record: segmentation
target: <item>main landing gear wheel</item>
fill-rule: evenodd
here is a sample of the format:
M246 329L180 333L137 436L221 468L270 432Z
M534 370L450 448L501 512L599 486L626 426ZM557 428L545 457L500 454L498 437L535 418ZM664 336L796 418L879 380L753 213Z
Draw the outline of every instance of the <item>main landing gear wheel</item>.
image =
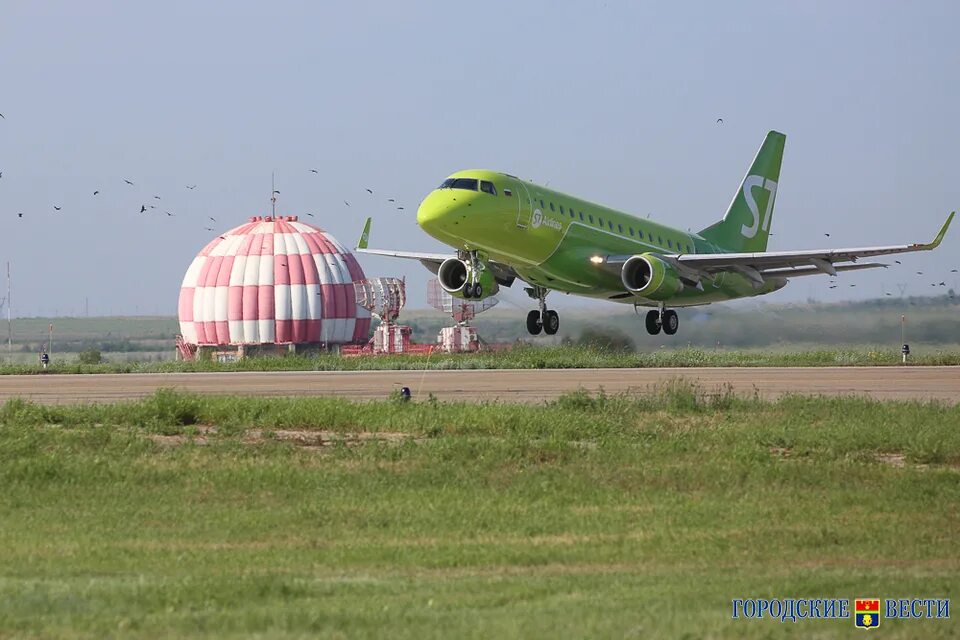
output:
M463 295L464 299L470 299L474 297L474 285L468 283L463 286Z
M559 328L559 316L557 312L553 310L546 310L543 315L542 323L544 332L549 335L553 335L556 334Z
M646 329L650 335L656 335L660 333L662 327L660 313L658 310L650 310L646 315L645 321Z
M526 322L528 332L532 335L539 335L543 329L543 325L540 312L537 310L531 310L528 314Z
M673 335L677 332L679 324L679 319L675 310L664 310L662 314L661 325L662 323L663 331L668 335Z

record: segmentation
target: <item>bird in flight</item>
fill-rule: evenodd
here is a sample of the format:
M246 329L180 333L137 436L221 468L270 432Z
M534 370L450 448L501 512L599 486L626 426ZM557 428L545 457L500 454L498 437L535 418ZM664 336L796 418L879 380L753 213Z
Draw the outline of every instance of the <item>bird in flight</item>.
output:
M823 234L827 237L830 237L830 233L825 233Z
M717 123L721 124L723 123L723 119L721 118L717 118Z
M161 199L160 196L156 195L155 194L154 199L159 200Z
M848 285L851 287L855 287L857 285L853 284Z
M127 179L123 179L125 180L123 181L129 185L133 186L134 184L133 182Z
M897 264L901 264L903 263L899 260L895 260L895 263Z
M837 285L833 285L829 287L829 289L833 289L837 288Z
M205 227L205 230L209 231L213 231L213 228Z
M400 206L398 206L397 209L400 210L404 210L404 207Z
M0 113L0 118L1 118L5 119L5 115L4 117L2 113Z
M314 217L314 214L312 213L308 213L306 214L310 217Z
M197 185L193 184L195 185L187 185L186 188L191 190L195 189Z
M387 202L395 203L395 199L391 198L387 200L389 201Z
M216 222L215 218L211 217L208 216L208 218L212 221Z
M149 208L151 209L155 209L157 208L156 205L150 205Z
M957 273L958 271L958 269L951 269L950 273Z
M318 170L316 169L310 169L309 171L313 173L318 174Z
M921 271L917 271L916 274L919 275L923 275L923 272Z
M373 194L373 191L371 189L367 188L366 187L366 191L370 194Z
M171 217L175 215L173 214L168 211L164 211L164 212L166 215Z
M2 178L2 171L0 171L0 178Z
M280 191L278 190L273 190L272 194L280 194Z
M54 207L53 207L56 211L60 211L62 208L62 207L54 205Z
M20 218L21 218L25 215L21 212L17 214L19 219Z
M348 201L344 200L344 204L349 207L350 205L350 203Z
M95 190L93 193L94 196L98 195L100 191L99 190Z
M141 207L140 213L142 213L146 211L146 207L147 206L143 205Z

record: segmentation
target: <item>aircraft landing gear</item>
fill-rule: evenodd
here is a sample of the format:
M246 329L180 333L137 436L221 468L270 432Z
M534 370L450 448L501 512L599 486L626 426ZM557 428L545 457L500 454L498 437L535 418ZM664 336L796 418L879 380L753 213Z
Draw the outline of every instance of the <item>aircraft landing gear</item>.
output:
M651 335L658 335L662 329L665 334L670 335L676 334L679 324L679 318L677 314L674 310L661 308L658 310L651 310L646 314L645 323L647 331Z
M483 286L479 281L475 282L471 281L474 279L478 280L481 267L481 263L478 257L476 250L458 252L458 258L469 263L469 268L468 275L471 279L464 285L462 294L464 299L468 300L473 299L483 299Z
M528 313L527 320L527 326L528 332L532 335L539 335L542 331L548 335L552 335L556 334L559 328L559 316L557 312L546 308L545 298L549 290L536 285L525 289L530 297L537 299L539 310L533 310Z

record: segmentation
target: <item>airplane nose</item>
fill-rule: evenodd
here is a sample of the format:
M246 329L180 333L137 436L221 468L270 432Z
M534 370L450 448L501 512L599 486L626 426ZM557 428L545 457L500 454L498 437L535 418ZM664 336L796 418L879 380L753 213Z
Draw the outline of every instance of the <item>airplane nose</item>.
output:
M425 229L436 224L447 210L449 204L446 198L434 191L426 197L419 207L417 213L417 224Z

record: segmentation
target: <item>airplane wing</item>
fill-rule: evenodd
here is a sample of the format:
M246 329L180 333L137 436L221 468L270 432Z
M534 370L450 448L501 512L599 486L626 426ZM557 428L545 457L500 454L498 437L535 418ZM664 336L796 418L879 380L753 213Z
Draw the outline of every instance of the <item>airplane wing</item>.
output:
M406 259L418 260L430 271L436 275L442 262L450 258L458 258L456 252L446 253L417 252L377 249L370 249L368 245L372 219L368 217L366 221L360 238L355 249L356 253L361 253ZM489 262L488 264L497 280L506 286L510 286L517 275L513 269L507 265L495 262Z
M693 277L713 274L723 271L735 271L758 283L769 277L791 277L820 274L836 275L836 272L888 266L882 263L857 263L860 258L933 250L939 246L956 213L952 211L933 241L928 243L854 248L750 253L678 254L667 254L660 257L674 264L680 271ZM607 264L621 264L632 256L609 256L603 261Z

